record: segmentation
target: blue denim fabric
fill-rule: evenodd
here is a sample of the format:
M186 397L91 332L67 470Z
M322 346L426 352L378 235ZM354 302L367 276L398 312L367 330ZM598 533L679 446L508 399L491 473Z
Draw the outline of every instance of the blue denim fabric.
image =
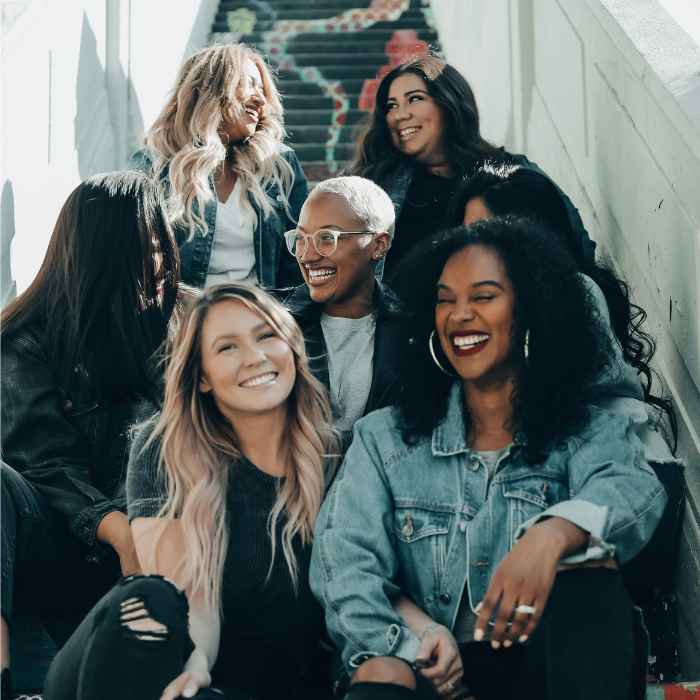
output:
M490 485L485 465L466 443L463 416L463 394L459 382L454 383L446 416L430 436L409 447L402 439L395 409L384 408L358 420L350 449L318 518L310 575L312 588L325 607L328 631L341 653L345 666L350 670L371 655L394 655L413 661L419 642L391 605L402 591L436 621L453 629L462 594L467 591L472 608L483 598L494 570L525 530L541 519L553 515L568 519L591 534L589 548L566 561L614 556L621 564L632 558L652 536L667 500L662 486L643 457L644 448L637 437L635 423L647 416L614 413L594 407L586 429L552 451L544 462L530 466L518 441L504 452Z
M308 184L295 152L287 146L282 146L280 153L293 169L294 179L288 202L292 219L288 216L283 203L283 196L274 184L268 187L266 194L273 206L273 212L266 218L251 197L250 201L258 221L254 232L255 268L258 284L263 287L286 287L301 284L303 280L295 259L286 252L283 233L295 226L302 206L308 196ZM202 235L200 231L190 238L189 231L182 227L177 227L176 234L181 254L181 278L184 283L201 288L205 283L213 244L217 210L217 199L213 198L205 205L204 218L208 228L207 235ZM142 150L133 155L130 161L131 167L146 170L151 166L147 151ZM168 187L168 178L164 175L163 182Z

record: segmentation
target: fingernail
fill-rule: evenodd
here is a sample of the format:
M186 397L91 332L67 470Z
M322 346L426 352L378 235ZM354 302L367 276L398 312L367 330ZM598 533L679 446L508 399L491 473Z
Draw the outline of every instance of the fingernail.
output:
M501 644L500 642L496 640L492 640L491 643L491 645L494 650L498 650L500 648Z
M519 637L519 643L524 643L527 641L528 637L529 636L524 634Z
M484 636L484 631L481 629L476 629L474 633L474 640L478 642L482 641Z
M505 648L509 648L511 647L513 643L512 640L508 639L506 639L503 643L503 647Z
M188 698L193 697L196 691L193 687L190 686L185 688L182 694L183 696Z

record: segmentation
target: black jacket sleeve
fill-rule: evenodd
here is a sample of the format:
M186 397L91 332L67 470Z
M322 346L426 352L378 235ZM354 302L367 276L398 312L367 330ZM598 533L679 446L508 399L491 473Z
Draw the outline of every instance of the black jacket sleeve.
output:
M125 497L108 498L95 484L91 476L92 451L88 438L71 418L72 403L58 385L46 351L33 335L22 333L10 340L3 338L2 353L2 403L1 407L3 459L35 486L51 508L64 518L71 533L97 555L96 530L103 517L111 511L125 510Z

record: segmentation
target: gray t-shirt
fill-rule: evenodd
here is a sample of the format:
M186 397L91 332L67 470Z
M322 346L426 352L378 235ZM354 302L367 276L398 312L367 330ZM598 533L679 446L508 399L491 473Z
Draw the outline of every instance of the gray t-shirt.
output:
M343 431L351 430L356 420L363 415L369 396L372 378L375 330L376 326L375 314L370 314L358 319L329 316L324 313L321 317L321 326L328 353L328 363L332 405L336 427Z

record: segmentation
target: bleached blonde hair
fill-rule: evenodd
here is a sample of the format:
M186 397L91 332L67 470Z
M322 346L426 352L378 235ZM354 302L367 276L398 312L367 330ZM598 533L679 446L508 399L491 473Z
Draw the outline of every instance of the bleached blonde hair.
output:
M311 542L315 519L334 468L337 445L326 389L310 372L301 331L289 312L267 293L246 284L222 284L196 293L178 320L175 334L169 341L166 364L164 405L146 445L159 441L159 471L167 488L167 500L159 513L162 534L170 519L179 518L185 538L185 551L177 570L178 585L203 595L207 604L220 609L222 576L228 544L226 502L230 464L242 457L235 429L220 412L211 394L200 392L202 329L209 310L221 301L234 300L240 302L262 318L292 349L296 370L295 384L287 400L287 422L286 431L289 469L268 518L268 530L273 545L268 577L275 559L277 544L276 526L281 515L285 516L281 534L281 546L295 590L298 583L298 568L292 542L297 535L305 545ZM159 535L155 539L155 554L157 560Z
M164 107L144 138L153 175L158 178L167 173L169 181L168 202L170 218L174 223L183 222L191 236L198 230L206 235L208 229L204 216L205 204L216 197L211 180L216 169L225 163L228 149L235 149L232 168L242 183L241 207L249 208L248 193L266 218L272 211L272 205L264 190L275 183L289 215L288 198L294 179L293 169L280 153L284 137L283 112L279 94L262 56L251 48L242 44L213 45L197 52L184 62L177 77L175 86ZM256 130L250 138L236 144L225 144L219 134L225 109L233 109L233 119L241 119L246 109L239 99L245 60L251 60L259 70L266 103Z

